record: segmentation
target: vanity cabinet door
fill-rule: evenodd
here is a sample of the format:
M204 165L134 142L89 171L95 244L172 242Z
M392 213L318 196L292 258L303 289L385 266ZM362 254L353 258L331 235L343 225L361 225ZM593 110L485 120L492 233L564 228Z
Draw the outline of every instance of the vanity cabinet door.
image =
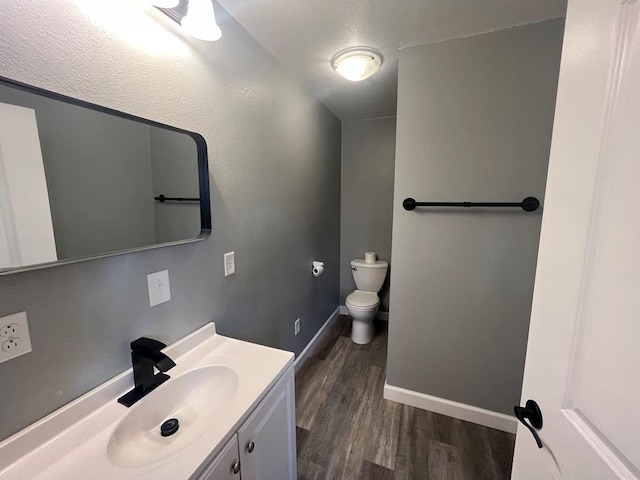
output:
M196 480L240 480L240 467L238 451L238 439L236 434L232 438L222 450L205 469L203 473Z
M294 377L293 366L288 370L254 411L238 432L240 453L242 468L242 480L295 480L297 475L296 470L295 406L294 393Z

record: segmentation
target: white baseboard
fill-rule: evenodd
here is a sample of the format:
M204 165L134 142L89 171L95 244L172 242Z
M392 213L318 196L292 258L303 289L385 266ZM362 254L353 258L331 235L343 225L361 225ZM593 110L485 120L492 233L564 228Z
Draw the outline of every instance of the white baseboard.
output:
M375 319L383 321L388 321L389 319L389 312L382 312L380 311L376 313ZM340 315L348 315L347 307L343 305L339 307L340 313Z
M313 347L315 346L324 335L331 324L337 319L340 314L340 307L338 307L333 312L303 350L294 361L294 370L296 373L306 360Z
M510 433L515 434L517 429L517 419L512 416L445 399L389 385L385 380L384 393L384 398L388 400L394 401L414 407L478 424Z

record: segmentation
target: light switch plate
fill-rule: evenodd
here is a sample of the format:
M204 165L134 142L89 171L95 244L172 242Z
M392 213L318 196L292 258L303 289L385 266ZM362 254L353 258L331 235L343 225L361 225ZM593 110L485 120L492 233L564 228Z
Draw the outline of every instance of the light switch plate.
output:
M235 274L235 252L229 252L224 254L224 271L225 277Z
M151 307L167 302L171 299L169 276L168 270L164 270L156 272L147 275L148 284L149 300Z
M31 352L32 350L26 312L20 312L15 314L10 315L0 318L0 363Z

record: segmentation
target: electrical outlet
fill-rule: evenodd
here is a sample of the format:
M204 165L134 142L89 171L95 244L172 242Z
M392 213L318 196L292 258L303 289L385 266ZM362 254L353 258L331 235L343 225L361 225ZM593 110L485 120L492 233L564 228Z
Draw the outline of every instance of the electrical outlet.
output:
M9 354L20 351L23 345L21 339L18 337L14 338L11 338L3 342L1 346L2 351Z
M1 326L0 329L0 337L9 338L15 337L16 336L18 331L18 327L16 323L12 323L10 324L6 324Z
M156 272L147 275L149 298L149 302L151 307L167 302L171 299L169 276L168 270L164 270Z
M27 319L26 312L20 312L15 314L0 318L0 363L28 353L32 351Z
M299 317L295 322L294 325L294 331L296 336L299 334L301 325L301 321Z
M224 273L225 277L235 274L235 252L229 252L224 254Z

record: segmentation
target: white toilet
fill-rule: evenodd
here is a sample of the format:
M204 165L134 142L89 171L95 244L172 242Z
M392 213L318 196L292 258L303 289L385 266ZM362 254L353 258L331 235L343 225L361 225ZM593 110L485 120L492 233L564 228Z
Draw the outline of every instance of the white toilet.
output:
M345 303L348 313L353 318L351 338L354 343L361 344L369 344L373 339L375 332L373 320L379 306L380 300L377 294L382 287L388 270L388 264L384 261L368 261L356 259L351 261L351 268L357 289L347 296Z

